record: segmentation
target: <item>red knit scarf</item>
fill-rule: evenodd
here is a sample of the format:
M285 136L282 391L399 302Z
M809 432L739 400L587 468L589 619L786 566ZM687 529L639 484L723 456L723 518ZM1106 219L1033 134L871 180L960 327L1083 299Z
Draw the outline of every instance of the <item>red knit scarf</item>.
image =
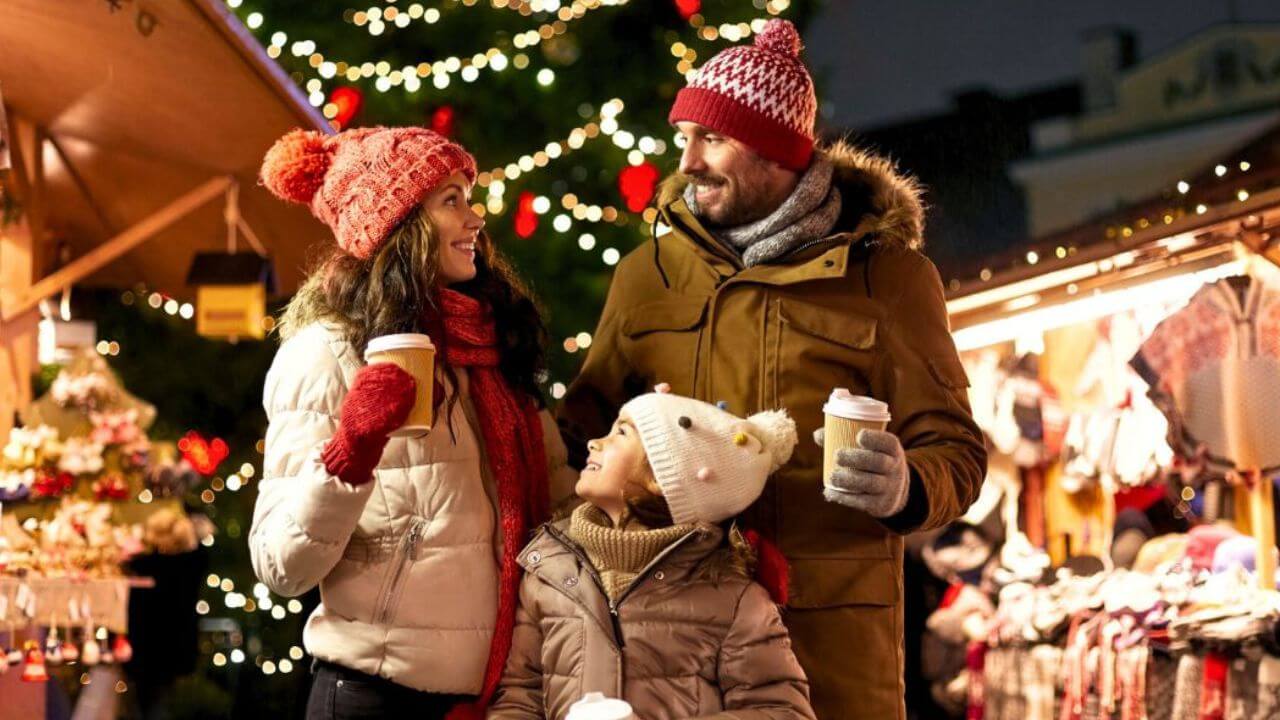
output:
M498 686L511 647L521 573L516 558L526 544L529 532L548 517L548 472L538 408L532 398L509 386L499 368L500 355L495 322L485 303L447 288L440 293L445 339L445 359L451 366L468 370L471 399L475 407L491 471L496 484L502 545L496 625L480 695L475 703L456 707L449 718L482 717Z

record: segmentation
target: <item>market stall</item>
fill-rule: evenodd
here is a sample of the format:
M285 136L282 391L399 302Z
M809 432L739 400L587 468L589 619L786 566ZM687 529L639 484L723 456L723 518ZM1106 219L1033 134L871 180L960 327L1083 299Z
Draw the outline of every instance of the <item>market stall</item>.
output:
M988 439L991 466L983 496L963 522L932 541L923 553L931 570L954 584L927 624L935 644L953 649L951 665L933 676L935 696L973 718L1174 717L1274 717L1280 706L1266 705L1280 690L1273 485L1280 458L1274 430L1280 414L1280 301L1280 189L1276 188L1278 134L1274 131L1160 197L1101 222L1039 242L1003 271L982 270L971 283L953 283L949 305L955 338L970 375L973 412Z
M0 254L0 488L0 667L16 670L0 677L0 717L43 717L44 692L37 684L61 665L87 670L131 655L127 624L129 592L152 582L127 573L130 558L185 553L202 537L201 519L187 515L179 499L197 474L174 443L153 443L147 436L155 409L121 387L108 367L92 322L72 317L70 295L87 286L128 289L153 302L192 308L206 336L260 336L268 328L262 305L270 294L293 291L306 263L305 250L324 234L306 210L275 202L256 183L261 157L274 139L298 126L327 131L330 126L218 0L157 3L7 1L0 28ZM47 396L33 397L31 377L47 362L63 366ZM115 678L101 692L112 695Z

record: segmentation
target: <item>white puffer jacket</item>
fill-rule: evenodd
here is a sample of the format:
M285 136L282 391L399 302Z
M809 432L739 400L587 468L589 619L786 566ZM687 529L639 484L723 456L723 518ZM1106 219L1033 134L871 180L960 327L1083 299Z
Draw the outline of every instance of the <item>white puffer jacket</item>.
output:
M329 474L320 459L321 450L335 432L344 395L363 362L334 326L315 324L302 329L282 344L265 381L264 404L269 419L263 472L249 540L255 574L275 593L294 597L320 585L321 603L305 625L304 644L310 655L419 690L472 695L480 690L496 616L499 549L493 489L464 369L456 371L461 396L451 413L452 434L441 417L424 438L392 438L370 482L356 488ZM545 411L542 416L553 499L571 493L573 478L557 428Z

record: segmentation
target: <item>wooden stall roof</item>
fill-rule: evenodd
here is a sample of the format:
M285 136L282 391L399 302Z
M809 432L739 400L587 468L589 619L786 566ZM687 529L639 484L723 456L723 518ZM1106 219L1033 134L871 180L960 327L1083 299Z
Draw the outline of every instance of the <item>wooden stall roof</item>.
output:
M304 207L284 204L258 186L256 176L263 155L275 139L296 126L328 131L328 125L220 0L60 0L0 0L0 92L13 124L25 122L42 130L48 139L43 145L47 238L68 244L72 258L82 257L199 187L209 188L198 207L81 281L87 285L125 287L138 283L183 298L194 294L185 279L196 252L226 250L223 194L215 181L232 176L238 184L240 213L275 262L282 292L291 292L298 284L308 248L327 235Z

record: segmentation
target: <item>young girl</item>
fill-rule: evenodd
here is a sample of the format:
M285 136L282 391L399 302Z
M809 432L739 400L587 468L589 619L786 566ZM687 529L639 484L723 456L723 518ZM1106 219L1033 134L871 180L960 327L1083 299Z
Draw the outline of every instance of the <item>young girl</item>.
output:
M256 575L275 593L293 597L320 585L321 602L303 632L306 651L317 660L307 718L443 717L452 710L475 716L495 689L510 645L519 577L515 554L546 510L549 476L564 466L563 445L539 402L536 378L542 367L544 330L534 303L482 232L484 222L469 206L476 163L463 148L424 128L371 128L331 136L297 130L279 141L266 156L261 180L282 199L306 204L334 233L337 245L297 293L283 317L281 346L266 380L264 403L269 418L264 467L249 542ZM437 347L435 424L429 434L415 438L388 438L406 419L417 391L414 378L391 363L363 364L365 345L378 336L408 332L426 333Z
M575 489L584 502L568 520L545 526L519 558L525 573L512 653L488 720L564 720L571 705L591 691L627 701L641 720L685 720L696 718L751 720L813 719L806 678L792 652L789 637L770 594L748 576L753 555L735 529L722 526L759 497L768 475L788 460L796 443L795 424L782 412L764 412L744 420L706 403L665 393L638 396L622 408L609 436L589 443L590 455Z

